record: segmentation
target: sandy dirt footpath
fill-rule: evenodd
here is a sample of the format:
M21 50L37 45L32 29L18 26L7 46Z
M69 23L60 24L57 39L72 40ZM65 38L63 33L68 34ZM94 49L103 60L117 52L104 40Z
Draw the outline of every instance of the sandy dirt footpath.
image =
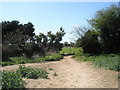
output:
M47 70L49 74L49 79L23 79L26 83L26 87L29 88L118 88L118 81L117 76L118 78L118 72L107 70L99 68L94 67L91 63L87 62L80 62L75 60L70 57L72 56L66 56L60 61L55 61L44 63L24 64L26 65L26 66L34 68L42 68L40 67L47 69ZM13 66L8 66L0 68L0 70L5 70L14 71L18 69L18 65L11 65ZM50 70L51 67L54 70ZM56 72L56 76L54 75Z

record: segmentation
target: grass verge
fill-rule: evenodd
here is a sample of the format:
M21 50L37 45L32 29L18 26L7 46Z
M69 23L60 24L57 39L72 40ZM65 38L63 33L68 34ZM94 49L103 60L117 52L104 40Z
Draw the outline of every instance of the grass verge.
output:
M91 56L88 54L84 54L81 52L77 53L72 57L75 58L79 61L86 61L93 62L93 65L98 67L102 67L106 69L118 71L120 71L120 65L119 61L120 59L120 55L114 54L107 54L95 56Z
M120 58L120 55L116 54L106 54L95 56L90 56L92 55L82 53L82 48L73 47L69 48L71 47L65 47L61 50L63 51L60 51L61 54L66 53L70 54L71 53L74 52L75 55L73 55L73 59L74 58L79 61L82 61L93 62L93 65L98 67L102 67L106 69L118 71L120 71L120 60L119 62ZM70 51L71 49L71 52Z
M32 59L28 59L24 57L18 57L10 58L12 60L10 61L3 62L1 60L0 63L2 66L12 65L16 64L20 64L33 63L41 62L52 61L57 61L63 58L64 57L60 54L51 54L47 56L42 58Z

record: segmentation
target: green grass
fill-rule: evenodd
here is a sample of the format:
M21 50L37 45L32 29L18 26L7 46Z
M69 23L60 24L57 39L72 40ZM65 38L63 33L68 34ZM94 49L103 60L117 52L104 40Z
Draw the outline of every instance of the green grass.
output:
M57 61L63 58L64 57L60 54L56 54L54 53L52 54L51 54L42 58L33 59L29 59L24 57L15 57L11 58L10 57L11 61L4 62L0 61L0 64L3 66L12 65L16 64L20 64L33 63L41 62L52 61Z
M72 54L74 52L75 55L73 55L73 59L74 58L79 61L82 61L93 62L93 65L99 67L100 67L111 70L120 71L120 67L118 63L120 63L120 62L117 61L120 60L120 55L114 54L106 54L95 56L90 56L89 54L85 54L82 52L82 48L72 47L71 46L71 50ZM60 51L61 54L65 53L70 54L70 47L65 47L61 50L63 51Z
M77 53L72 57L75 58L77 59L75 60L82 61L93 62L93 65L98 67L102 67L106 69L118 71L120 71L120 67L118 63L119 63L120 57L120 55L114 54L107 54L95 56L91 56L88 54L84 54L81 52Z
M103 67L106 69L115 70L116 71L120 71L119 61L120 57L120 55L117 55L113 54L115 55L111 54L113 55L109 54L107 55L103 55L97 56L95 59L97 60L94 60L94 63L96 66Z
M73 47L66 47L62 48L62 50L60 52L60 54L64 54L62 53L66 54L64 53L69 54L73 54L74 53L75 54L81 52L83 50L81 48Z

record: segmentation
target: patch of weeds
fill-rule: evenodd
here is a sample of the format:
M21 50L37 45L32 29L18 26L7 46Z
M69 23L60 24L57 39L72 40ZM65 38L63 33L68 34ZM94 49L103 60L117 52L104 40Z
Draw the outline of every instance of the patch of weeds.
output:
M58 76L58 74L56 72L52 75L54 76Z
M35 69L23 66L19 66L19 68L16 72L21 74L23 78L24 77L33 79L42 78L48 78L48 74L46 70L42 68L38 69Z
M1 71L0 71L2 74L2 89L8 89L9 90L9 88L25 88L25 83L22 79L22 76L19 74L15 72Z
M49 70L55 70L53 68L49 68Z

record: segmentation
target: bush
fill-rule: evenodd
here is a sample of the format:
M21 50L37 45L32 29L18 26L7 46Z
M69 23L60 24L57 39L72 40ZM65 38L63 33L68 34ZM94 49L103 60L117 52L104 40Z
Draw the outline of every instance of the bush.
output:
M36 51L36 44L31 42L32 43L28 43L25 45L20 47L27 58L31 59L33 55Z
M9 56L9 54L7 46L8 45L4 46L6 45L2 46L2 61L10 61Z
M24 77L33 79L42 78L48 78L48 74L47 76L48 73L43 69L42 68L38 69L29 68L24 66L19 66L19 68L16 72L21 74L23 78Z
M13 72L3 71L4 72L0 71L1 74L2 72L2 87L3 89L10 88L25 88L25 83L22 79L21 75L17 73Z
M12 57L21 56L22 55L22 51L21 50L18 46L19 45L3 45L2 50L2 60L5 61L10 61L10 58L8 57Z
M94 54L92 55L97 54L103 53L102 52L101 48L102 50L101 45L98 39L99 37L99 32L92 30L90 30L86 32L84 36L82 36L80 40L81 42L81 47L83 48L83 52L85 53Z

